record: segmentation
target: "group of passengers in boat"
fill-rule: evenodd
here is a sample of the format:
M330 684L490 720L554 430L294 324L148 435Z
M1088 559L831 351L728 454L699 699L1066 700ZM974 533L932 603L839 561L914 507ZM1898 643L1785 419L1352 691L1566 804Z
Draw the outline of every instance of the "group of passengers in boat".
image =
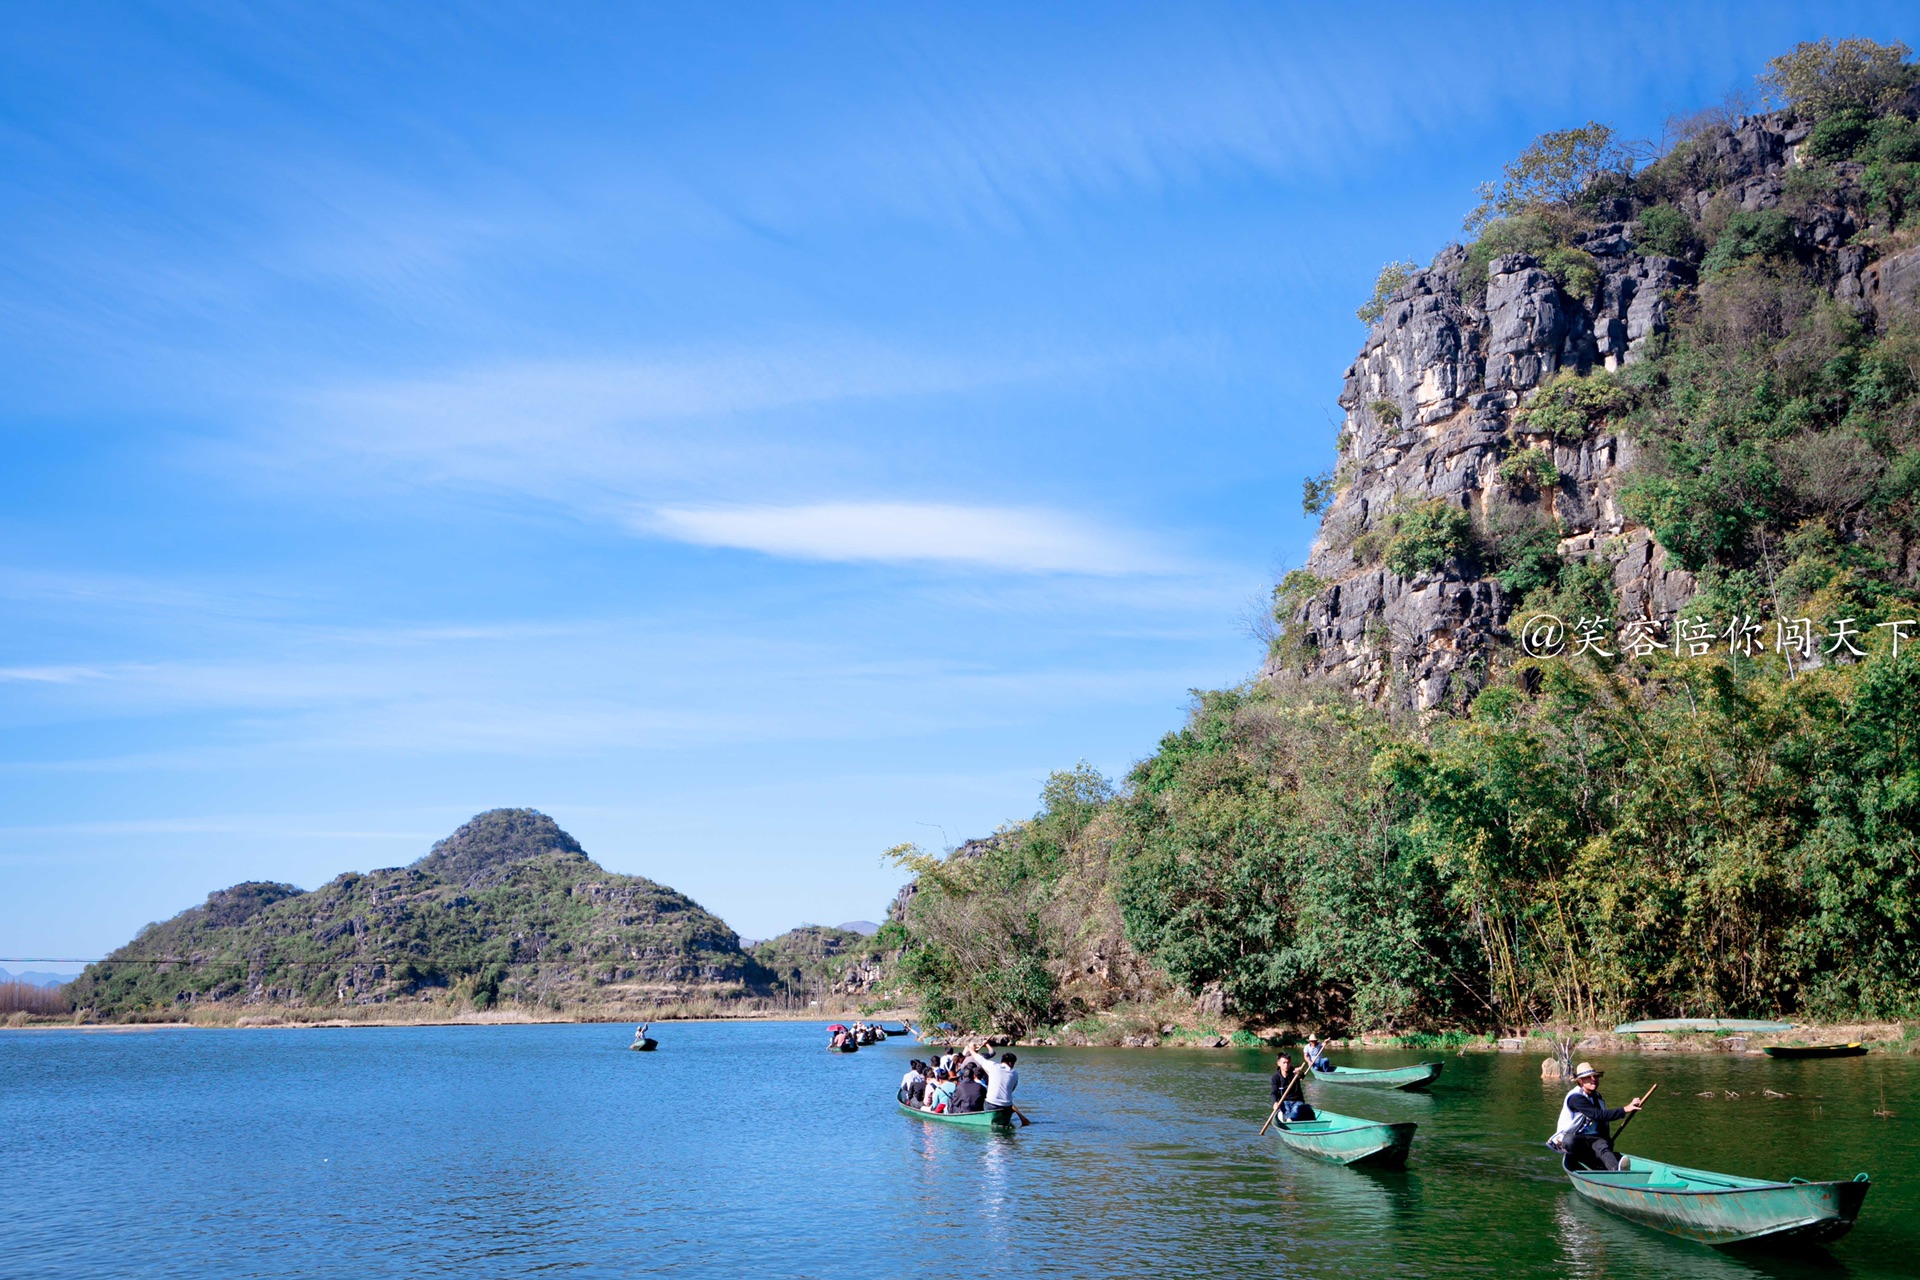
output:
M857 1047L872 1045L884 1041L886 1034L878 1025L857 1021L850 1027L835 1023L830 1029L830 1049L842 1049L850 1045Z
M914 1059L902 1079L898 1096L903 1105L938 1114L952 1114L1011 1111L1018 1082L1017 1055L1011 1052L996 1056L992 1045L981 1044L935 1056L931 1062Z
M1282 1121L1293 1122L1315 1119L1313 1108L1304 1098L1304 1080L1310 1072L1331 1072L1334 1066L1327 1057L1320 1039L1315 1035L1308 1038L1302 1052L1302 1064L1296 1069L1289 1054L1282 1052L1276 1060L1276 1069L1270 1078L1270 1097Z

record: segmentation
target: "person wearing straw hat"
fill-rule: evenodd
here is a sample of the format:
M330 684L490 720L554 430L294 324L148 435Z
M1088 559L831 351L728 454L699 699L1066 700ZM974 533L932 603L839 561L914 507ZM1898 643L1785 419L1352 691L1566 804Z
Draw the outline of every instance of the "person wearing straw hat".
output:
M1327 1058L1321 1041L1315 1033L1309 1036L1303 1048L1303 1055L1306 1067L1316 1072L1331 1072L1334 1066Z
M1583 1169L1613 1171L1622 1168L1622 1160L1611 1148L1611 1124L1641 1110L1644 1099L1638 1096L1623 1108L1608 1108L1599 1093L1599 1082L1604 1073L1585 1061L1578 1063L1574 1071L1575 1087L1566 1094L1552 1146L1565 1152L1569 1166Z

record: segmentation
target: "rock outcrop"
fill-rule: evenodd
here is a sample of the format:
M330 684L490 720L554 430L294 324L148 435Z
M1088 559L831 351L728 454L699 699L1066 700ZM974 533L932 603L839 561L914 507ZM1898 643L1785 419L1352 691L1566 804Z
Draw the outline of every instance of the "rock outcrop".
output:
M1294 601L1285 644L1267 664L1265 677L1331 680L1388 705L1421 712L1459 703L1483 682L1517 602L1469 550L1430 571L1403 576L1386 567L1381 553L1395 515L1419 504L1447 503L1469 513L1482 533L1500 515L1558 522L1560 555L1607 562L1626 617L1670 616L1695 593L1696 583L1618 504L1619 485L1636 460L1632 440L1607 428L1581 440L1530 429L1521 412L1555 374L1618 371L1642 359L1698 283L1702 245L1678 257L1643 246L1638 214L1652 202L1621 196L1601 201L1571 246L1591 273L1575 294L1539 257L1513 252L1486 261L1484 287L1470 277L1470 252L1451 246L1390 297L1346 376L1339 402L1345 412L1332 500L1306 566L1309 592ZM1796 253L1806 273L1871 324L1920 296L1920 248L1873 261L1870 249L1854 243L1862 166L1845 162L1829 167L1833 189L1824 197L1795 196L1790 210ZM1776 115L1746 119L1693 143L1701 185L1666 198L1698 222L1711 211L1783 209L1808 128ZM1501 480L1501 463L1525 448L1544 451L1558 477L1541 492Z

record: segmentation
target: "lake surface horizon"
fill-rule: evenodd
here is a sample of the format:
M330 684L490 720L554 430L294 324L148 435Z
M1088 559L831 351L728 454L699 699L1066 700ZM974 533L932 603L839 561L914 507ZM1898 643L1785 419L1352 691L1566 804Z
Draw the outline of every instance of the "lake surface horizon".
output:
M1766 1178L1875 1178L1858 1227L1827 1250L1797 1257L1718 1252L1610 1217L1577 1197L1545 1147L1562 1091L1538 1080L1538 1055L1434 1054L1447 1068L1429 1095L1316 1086L1316 1103L1344 1113L1420 1124L1406 1173L1375 1173L1314 1163L1255 1133L1265 1112L1266 1051L1021 1049L1020 1104L1037 1123L1003 1134L917 1121L897 1110L893 1090L919 1044L898 1040L849 1055L825 1053L823 1023L658 1023L659 1052L629 1054L620 1023L114 1033L54 1030L0 1036L8 1276L512 1276L553 1269L584 1276L827 1276L876 1265L909 1272L1015 1271L1058 1276L1912 1276L1920 1241L1920 1061L1889 1056L1793 1063L1707 1053L1611 1059L1607 1095L1617 1105L1658 1079L1662 1091L1622 1144L1630 1153ZM1381 1050L1340 1055L1351 1065L1400 1065L1423 1054Z

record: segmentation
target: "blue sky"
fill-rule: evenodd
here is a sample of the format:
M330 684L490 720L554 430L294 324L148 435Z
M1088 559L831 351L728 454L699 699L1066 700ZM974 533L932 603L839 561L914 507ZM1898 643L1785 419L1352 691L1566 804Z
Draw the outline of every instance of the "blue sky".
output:
M901 840L937 847L1031 813L1044 774L1083 759L1117 776L1180 720L1188 689L1235 683L1260 659L1240 620L1277 571L1307 554L1299 481L1330 461L1340 375L1364 335L1352 313L1384 260L1428 257L1455 235L1475 186L1537 133L1594 118L1651 137L1670 113L1716 101L1797 40L1831 33L1920 42L1920 13L1905 5L1627 4L1605 10L1485 6L711 7L700 13L637 5L111 5L12 5L0 54L0 608L0 956L94 956L238 879L320 883L341 871L405 863L478 809L525 804L550 812L604 864L682 888L748 935L881 913L900 876L879 855Z

